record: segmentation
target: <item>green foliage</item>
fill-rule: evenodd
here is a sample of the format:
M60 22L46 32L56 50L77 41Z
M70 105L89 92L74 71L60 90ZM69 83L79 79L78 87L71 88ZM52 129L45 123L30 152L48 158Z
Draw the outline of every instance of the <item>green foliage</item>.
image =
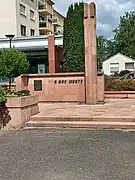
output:
M108 40L101 36L97 37L97 47L98 65L99 69L101 68L102 64L102 62L106 59L107 59L112 56L118 53L121 53L128 56L132 58L135 58L135 12L127 12L123 15L125 16L120 17L120 23L118 27L113 31L114 33L114 39L110 40Z
M64 27L64 71L69 72L79 72L84 70L84 25L83 21L84 17L84 9L83 11L84 4L82 3L76 3L71 5L70 5L67 13L67 17L65 18ZM121 53L133 58L135 58L135 12L126 12L124 16L120 18L120 23L118 27L114 31L114 39L110 40L107 39L102 36L97 36L97 65L99 70L103 69L102 68L103 61L118 53Z
M1 104L6 101L6 97L4 89L0 88L0 104Z
M68 9L67 16L65 19L64 24L64 33L63 37L64 41L64 71L69 72L79 72L84 71L84 21L84 4L82 3L76 3L74 4L75 5L71 4ZM101 70L103 61L107 59L117 53L116 49L115 48L115 40L109 40L105 38L102 36L97 36L97 64L98 70Z
M29 65L28 61L27 60L26 54L19 51L14 48L9 48L11 49L3 49L2 53L0 57L0 76L11 78L12 78L16 77L22 74L27 72Z
M0 87L0 104L4 103L5 101L6 103L6 99L10 97L19 97L26 96L30 96L30 91L29 90L15 91L11 91L7 90L9 91L3 89L3 88Z
M133 80L121 80L123 81L119 80L112 80L114 81L110 81L106 82L105 90L108 91L135 91L135 81Z
M120 17L120 22L119 27L114 30L115 35L114 37L116 44L116 51L123 54L133 58L135 58L135 12L126 12L124 16L122 17Z
M101 70L102 68L102 64L103 62L106 58L106 49L107 39L106 39L102 36L97 36L97 64L98 70Z
M9 49L3 49L2 53L0 57L0 76L9 78L9 88L11 91L11 79L16 77L22 74L27 72L29 65L28 61L27 60L26 54L22 52L15 49L16 48L11 48Z
M116 54L117 54L116 45L116 41L114 39L108 40L107 38L106 49L106 59L110 58L111 57Z
M101 70L102 68L103 61L104 61L114 55L115 55L115 41L113 40L109 40L102 36L97 36L97 64L98 70Z
M26 96L30 96L30 91L28 90L24 90L20 91L6 91L6 97L19 97Z
M69 72L79 72L84 71L84 25L83 21L84 17L84 4L82 3L75 3L73 6L73 4L69 6L67 14L67 17L65 18L64 25L64 36L63 34L64 42L64 71Z
M30 96L30 91L28 90L24 90L20 91L17 91L16 94L21 97L24 96Z

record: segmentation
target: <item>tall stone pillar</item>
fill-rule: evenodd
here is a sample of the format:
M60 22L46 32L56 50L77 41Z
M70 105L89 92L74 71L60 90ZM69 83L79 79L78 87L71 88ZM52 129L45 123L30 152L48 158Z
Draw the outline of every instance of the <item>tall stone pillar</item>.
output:
M55 62L56 73L59 73L60 71L60 61L62 58L62 52L61 47L57 46L55 48L55 60L56 64Z
M48 38L48 53L49 67L49 73L55 73L56 69L55 71L55 65L56 67L55 62L55 39L54 35L49 35Z
M85 50L85 77L86 99L86 103L91 104L96 104L97 102L97 67L96 50L96 7L95 3L91 3L89 4L85 3L84 6L84 32Z

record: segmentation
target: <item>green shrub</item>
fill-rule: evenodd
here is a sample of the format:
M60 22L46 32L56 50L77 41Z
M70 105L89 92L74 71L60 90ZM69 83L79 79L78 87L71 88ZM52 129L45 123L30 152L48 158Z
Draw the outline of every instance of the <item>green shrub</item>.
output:
M4 89L0 87L0 104L4 103L6 100L6 95Z
M28 90L24 90L20 91L6 91L6 97L19 97L26 96L30 96L30 91Z
M23 91L18 91L15 93L19 96L30 96L30 91L28 90L21 90Z

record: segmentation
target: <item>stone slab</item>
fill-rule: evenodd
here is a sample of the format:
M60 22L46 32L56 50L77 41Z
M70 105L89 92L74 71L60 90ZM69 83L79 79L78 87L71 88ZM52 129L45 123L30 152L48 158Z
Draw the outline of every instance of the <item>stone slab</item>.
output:
M87 121L83 122L73 121L42 121L44 122L36 121L34 122L32 121L26 123L26 127L31 127L29 128L34 127L36 128L41 127L50 127L61 128L59 127L64 128L95 128L102 129L100 128L109 129L135 129L135 122L93 122L93 121L91 122Z
M40 113L30 118L30 122L26 123L26 126L31 127L70 127L91 128L95 127L100 128L131 128L129 129L135 128L135 101L132 99L110 99L105 101L107 102L103 105L80 105L72 103L71 104L55 103L57 104L40 103L39 105Z

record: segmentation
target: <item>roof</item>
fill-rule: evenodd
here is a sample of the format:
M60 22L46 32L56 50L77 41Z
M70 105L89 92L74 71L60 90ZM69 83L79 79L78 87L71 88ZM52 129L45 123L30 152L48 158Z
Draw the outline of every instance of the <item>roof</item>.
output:
M52 10L63 18L65 19L65 17L60 13L54 9Z
M13 38L12 43L12 47L13 45L16 49L26 51L43 51L48 48L48 36L32 36L30 37L17 37ZM1 52L3 48L9 48L9 39L7 38L4 38L0 39L0 52ZM56 36L55 37L55 45L58 46L63 46L63 37L62 35L58 35Z
M118 53L114 55L104 61L103 62L103 63L110 60L111 59L119 55L124 57L130 60L135 61L135 59L132 59L132 58L122 54L120 53Z
M49 3L53 5L56 4L51 0L47 0L48 2Z

